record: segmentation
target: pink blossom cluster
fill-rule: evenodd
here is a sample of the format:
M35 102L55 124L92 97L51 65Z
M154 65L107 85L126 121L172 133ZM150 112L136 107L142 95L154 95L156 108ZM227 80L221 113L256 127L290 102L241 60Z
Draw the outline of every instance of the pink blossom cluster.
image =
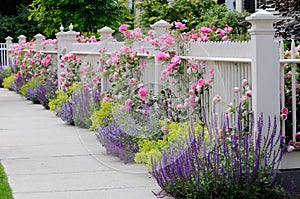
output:
M289 112L288 108L284 107L281 109L281 116L280 116L282 120L287 120L287 116Z
M59 77L59 78L61 82L61 89L64 90L68 90L68 88L74 83L72 82L76 82L80 80L79 71L81 63L81 60L75 55L71 53L69 53L65 55L60 59L60 70L63 72L60 72Z
M224 29L215 27L216 26L202 27L197 30L193 29L190 31L182 33L179 38L182 40L187 41L196 41L200 42L215 41L219 41L219 40L223 41L227 41L231 40L230 35L233 31L233 28L227 25L226 25ZM180 29L184 29L185 25L180 22L176 22L178 23L175 23L175 27Z
M22 42L21 44L14 46L11 47L8 51L8 53L13 53L11 54L15 55L15 64L19 65L22 60L20 60L20 59L25 52L26 51L32 51L32 52L34 51L33 47L33 43L31 42L25 42L27 43Z
M133 30L128 30L129 26L126 24L122 24L119 28L119 32L123 33L124 37L127 39L135 40L138 39L142 38L143 35L141 30L140 28L136 28Z
M188 97L189 98L185 99L184 106L184 108L189 108L187 107L195 108L195 107L200 101L200 97L204 90L209 88L212 84L211 80L209 79L205 79L201 78L196 82L198 83L193 83L190 85L190 89L188 93Z
M48 45L57 45L57 39L46 39L44 38L42 42L42 45L45 45L43 46Z
M299 45L295 47L295 58L298 58L296 59L300 58L300 53L299 55L300 51L300 45ZM284 56L286 59L290 59L292 56L292 50L287 50L286 52L285 50Z
M178 70L181 62L181 60L179 56L172 54L167 55L163 52L159 52L156 56L156 59L159 60L164 60L166 61L171 60L170 62L166 64L166 68L161 72L161 80L163 81L167 79L169 75L173 73L173 70Z
M101 72L99 69L99 68L94 69L92 65L88 64L86 64L80 69L80 73L81 81L83 86L89 88L96 90L100 88L101 88Z
M289 141L287 149L287 152L291 152L295 150L295 149L299 149L300 147L300 132L297 132L296 135L295 140L297 141L290 140L292 141Z
M80 43L97 43L98 42L96 37L95 36L87 37L86 37L82 35L81 35L77 37L77 41Z
M155 47L161 51L167 51L174 46L175 42L176 41L174 36L170 34L164 34L162 35L157 39L150 40L151 44Z

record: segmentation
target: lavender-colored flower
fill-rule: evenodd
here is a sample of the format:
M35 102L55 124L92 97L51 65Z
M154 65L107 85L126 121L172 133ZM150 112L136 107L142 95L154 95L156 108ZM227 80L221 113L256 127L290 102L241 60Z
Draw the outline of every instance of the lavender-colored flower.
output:
M117 125L115 121L113 121L107 126L100 126L96 134L99 141L106 149L107 152L113 155L118 157L126 163L131 162L133 161L134 155L139 150L137 142L137 139L133 136L128 135L127 133L123 132L121 128Z
M268 121L267 131L269 132L266 137L262 138L263 128L264 124L262 115L257 123L257 130L256 134L253 127L254 123L253 114L251 117L251 123L247 132L242 131L241 110L239 110L235 128L229 128L225 119L218 120L223 122L221 125L223 130L230 133L228 140L226 136L221 138L215 137L208 146L204 133L189 132L185 147L172 148L163 153L163 157L158 163L154 163L152 169L152 173L163 190L171 195L175 198L185 198L192 193L201 195L201 198L225 198L219 193L224 193L224 186L229 190L238 187L247 187L256 186L260 187L260 183L269 183L272 188L275 177L275 171L281 158L285 150L284 148L275 148L284 140L276 129L277 122L275 117L272 128L270 117ZM208 126L214 126L215 119L210 122L206 121L206 114L203 113L204 120ZM207 128L210 134L217 135L214 128ZM205 188L206 182L216 182L208 185L210 186ZM239 198L244 198L244 195L238 195ZM206 190L215 190L210 192ZM225 130L230 129L230 131Z
M91 126L91 122L90 118L97 106L99 106L100 101L99 100L99 95L98 91L93 91L86 87L81 87L83 88L79 91L75 91L72 95L73 115L73 119L76 126L81 126L79 127L87 128Z
M70 124L74 124L73 115L74 110L74 106L72 102L68 101L63 105L61 106L59 110L57 110L57 113L58 117L59 117L64 121Z

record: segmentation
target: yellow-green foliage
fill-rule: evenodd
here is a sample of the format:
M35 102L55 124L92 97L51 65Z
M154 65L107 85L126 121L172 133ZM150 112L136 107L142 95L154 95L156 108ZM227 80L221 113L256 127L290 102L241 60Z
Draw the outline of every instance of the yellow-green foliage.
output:
M60 89L59 88L56 92L56 98L50 100L48 105L50 110L57 110L70 99L73 92L81 89L81 83L77 82L75 82L71 85L73 86L70 86L68 91L64 91Z
M165 134L162 139L154 140L150 138L148 138L140 139L138 143L139 148L139 152L137 153L136 154L135 159L134 159L136 163L143 163L147 165L150 169L152 167L151 158L155 161L157 161L161 158L162 154L164 151L172 146L176 146L179 144L183 146L188 135L188 132L190 125L188 122L181 124L182 123L172 122L167 124L164 126L168 129L168 133ZM201 126L197 125L194 132L198 132L201 128Z
M90 118L92 122L92 124L90 128L90 130L94 130L101 126L107 125L105 121L103 119L105 118L109 120L107 121L111 121L111 117L110 116L112 112L112 103L110 102L102 102L100 106L100 109L94 112L92 116Z
M14 76L14 74L11 74L10 76L4 79L2 84L4 88L11 89L10 84L10 83L15 81Z
M21 87L20 92L22 96L23 94L23 96L27 94L28 93L27 88L33 88L37 87L40 81L40 80L35 78L31 78L28 82Z
M64 104L68 101L69 97L68 93L63 91L63 90L58 89L56 92L56 97L55 99L51 99L49 102L49 109L52 110L57 110Z

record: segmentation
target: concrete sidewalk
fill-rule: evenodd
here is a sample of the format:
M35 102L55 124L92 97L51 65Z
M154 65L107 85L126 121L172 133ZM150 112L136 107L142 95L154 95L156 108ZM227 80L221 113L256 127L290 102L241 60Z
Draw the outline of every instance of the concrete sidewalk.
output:
M161 190L156 184L155 179L151 178L144 166L135 164L123 164L119 159L106 154L105 150L98 142L93 132L68 125L61 121L52 111L46 110L40 105L35 105L13 92L0 88L0 160L6 171L13 193L15 199L120 199L149 199L156 198L152 192Z

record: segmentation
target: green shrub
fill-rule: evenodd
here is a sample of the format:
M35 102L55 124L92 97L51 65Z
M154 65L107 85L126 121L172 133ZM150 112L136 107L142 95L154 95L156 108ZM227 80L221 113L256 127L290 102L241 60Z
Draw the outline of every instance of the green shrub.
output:
M100 126L106 126L108 123L103 119L105 119L109 122L113 119L109 116L112 114L112 103L110 102L102 102L100 106L100 109L94 112L92 116L90 118L92 122L92 124L89 129L91 130L95 130Z
M49 102L49 109L52 110L57 110L64 104L68 101L69 97L68 93L63 91L63 90L58 89L56 92L56 97L55 99L51 99Z
M81 87L81 83L77 82L74 82L69 88L69 90L65 91L59 89L55 92L56 94L56 98L50 100L49 103L49 109L52 110L57 110L63 105L70 99L73 92L76 91L80 91Z
M12 74L8 77L7 77L4 79L2 84L4 88L11 89L10 83L12 82L13 84L15 82L14 75L15 74Z
M28 82L21 87L20 92L22 96L26 96L24 95L28 94L28 90L26 89L31 88L35 88L40 84L40 80L35 78L31 78Z
M150 169L152 166L152 160L157 161L161 158L164 151L173 147L175 147L179 145L184 145L186 137L188 136L188 130L190 126L189 122L181 123L175 122L171 122L162 127L163 135L162 137L158 137L154 138L152 137L146 138L142 138L138 141L139 151L136 155L134 159L136 163L145 163ZM200 124L195 128L200 129L201 129L201 125Z

